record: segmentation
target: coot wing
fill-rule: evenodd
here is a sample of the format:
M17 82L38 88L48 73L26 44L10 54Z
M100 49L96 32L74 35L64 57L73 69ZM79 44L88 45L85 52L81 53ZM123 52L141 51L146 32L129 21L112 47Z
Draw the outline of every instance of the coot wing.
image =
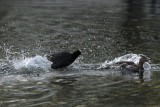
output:
M62 52L51 55L51 57L52 55L51 60L53 63L51 67L54 69L55 69L67 66L71 64L74 60L71 53L64 51L66 52Z

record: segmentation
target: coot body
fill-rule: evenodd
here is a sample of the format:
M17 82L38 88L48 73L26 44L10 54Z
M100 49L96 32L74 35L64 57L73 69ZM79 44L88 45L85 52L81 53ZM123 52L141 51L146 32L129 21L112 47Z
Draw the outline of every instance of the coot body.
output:
M69 51L60 52L53 54L49 56L47 56L47 59L52 62L53 62L51 66L52 69L56 69L69 66L69 65L73 63L77 57L81 54L81 51L78 50L72 53L68 52Z

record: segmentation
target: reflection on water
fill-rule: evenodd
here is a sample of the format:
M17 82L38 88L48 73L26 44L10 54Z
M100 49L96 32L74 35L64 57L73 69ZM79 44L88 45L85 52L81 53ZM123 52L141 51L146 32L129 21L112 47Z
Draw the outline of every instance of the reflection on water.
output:
M160 81L159 77L160 49L160 23L160 0L78 0L71 0L67 1L63 0L47 0L43 1L39 0L31 0L27 1L15 0L0 0L0 83L0 106L5 107L16 107L20 106L29 107L39 107L44 106L48 107L56 106L60 107L65 106L81 107L94 106L154 106L160 105L159 100L160 96L159 91L160 87L159 83ZM152 59L151 77L142 83L135 74L127 74L123 75L118 70L110 69L97 70L100 64L107 60L112 62L114 58L116 58L129 53L144 54ZM78 60L66 69L54 70L50 69L50 63L45 59L45 55L64 50L68 50L72 52L78 49L81 49L83 54Z

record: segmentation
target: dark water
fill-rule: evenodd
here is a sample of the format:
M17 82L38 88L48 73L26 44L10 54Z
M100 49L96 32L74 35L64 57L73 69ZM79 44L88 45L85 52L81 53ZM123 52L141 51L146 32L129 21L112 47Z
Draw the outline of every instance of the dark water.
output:
M125 107L132 106L159 106L160 94L160 72L159 67L160 61L160 0L0 0L0 65L0 107L83 107L88 107L121 106ZM151 58L152 64L158 67L151 70L151 78L142 83L135 75L123 75L118 71L110 69L97 70L96 68L102 63L108 60L110 61L117 57L119 57L129 53L144 54ZM45 55L65 50L73 52L78 49L81 49L83 54L76 60L76 62L66 69L56 70L50 69L50 63L45 60Z

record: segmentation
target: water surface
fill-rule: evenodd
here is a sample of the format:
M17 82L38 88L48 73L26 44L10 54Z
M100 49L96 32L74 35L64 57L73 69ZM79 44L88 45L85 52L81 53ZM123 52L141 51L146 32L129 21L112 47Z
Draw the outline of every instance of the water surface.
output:
M95 0L31 0L13 0L0 0L0 83L0 106L5 107L54 107L69 107L112 106L156 106L160 105L159 101L160 97L160 81L159 76L160 51L160 4L159 0ZM104 69L96 70L100 65L106 61L111 61L120 56L128 54L128 53L141 54L147 55L152 60L151 78L141 82L136 74L130 74L122 75L120 71L112 69ZM82 55L72 65L67 68L58 70L52 70L50 67L50 62L46 60L45 55L46 55L65 50L72 52L78 49L82 49Z

